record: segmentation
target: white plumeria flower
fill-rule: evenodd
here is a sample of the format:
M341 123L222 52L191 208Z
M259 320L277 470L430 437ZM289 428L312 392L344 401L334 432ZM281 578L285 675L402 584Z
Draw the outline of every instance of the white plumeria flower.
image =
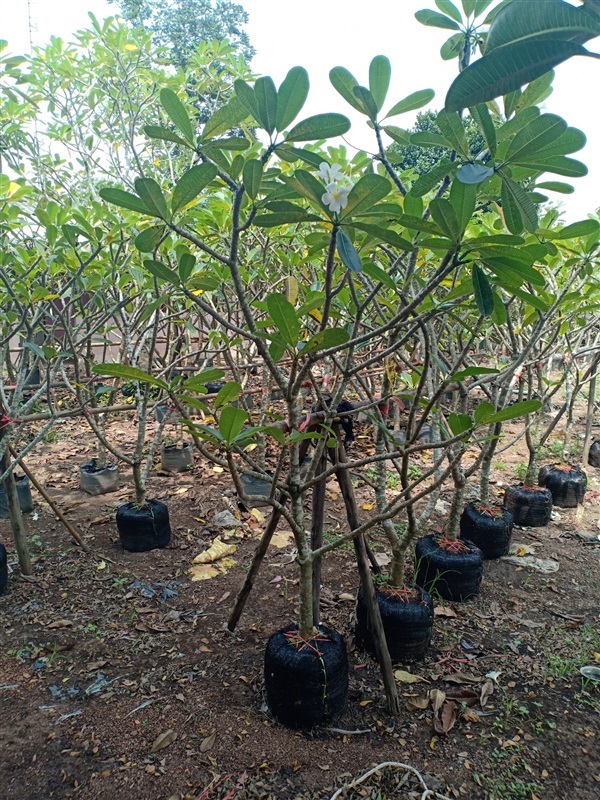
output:
M317 175L327 185L333 182L337 182L342 176L342 167L338 164L334 164L330 165L325 162L321 162L319 172L318 170Z
M346 207L348 203L348 194L350 193L351 187L340 185L334 182L332 182L327 185L327 191L322 195L321 199L324 204L328 206L331 212L337 213Z

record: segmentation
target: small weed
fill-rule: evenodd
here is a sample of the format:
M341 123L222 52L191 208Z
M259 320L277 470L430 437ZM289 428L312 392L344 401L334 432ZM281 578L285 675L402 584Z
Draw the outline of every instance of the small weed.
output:
M55 428L51 428L44 436L44 440L48 443L52 443L57 442L61 440L61 436L59 432Z
M474 776L475 783L488 789L488 800L531 800L532 795L541 793L541 786L532 780L524 782L518 777L519 772L527 771L527 765L523 758L515 757L515 750L511 749L512 756L507 751L496 748L491 754L492 759L496 762L498 771L494 776L478 774Z
M494 463L495 470L496 469L500 471L506 470L508 467L507 463L504 460L500 459L496 459Z
M513 473L517 479L517 480L522 481L524 480L527 474L528 466L526 462L522 461L514 465L513 469Z
M423 477L423 472L421 468L417 465L413 464L408 468L407 475L411 481L415 481Z

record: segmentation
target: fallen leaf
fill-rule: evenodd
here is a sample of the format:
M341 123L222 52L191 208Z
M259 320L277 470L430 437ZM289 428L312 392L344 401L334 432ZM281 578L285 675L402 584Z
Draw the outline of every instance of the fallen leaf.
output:
M351 602L354 601L355 597L353 594L347 593L341 593L339 596L339 600L347 602Z
M103 560L100 560L96 565L96 569L98 570L102 570L107 568L107 562Z
M205 564L212 563L236 552L236 546L224 543L218 536L209 548L201 553L193 559L192 564Z
M387 566L391 562L391 558L388 554L381 552L375 554L375 560L379 566Z
M367 699L369 700L364 700L360 701L360 706L364 707L374 702L372 699Z
M275 547L279 549L283 549L289 546L292 542L294 537L292 531L279 531L274 534L271 540L271 544Z
M416 696L412 696L407 698L405 706L409 712L414 712L426 709L428 707L430 700L429 696L424 697Z
M188 492L191 487L181 487L171 492L168 492L168 496L174 496L183 494Z
M105 666L109 662L106 660L100 660L93 662L89 662L86 666L87 671L92 672L100 669Z
M223 473L225 469L219 466L213 466L212 471L215 473Z
M494 687L493 680L486 680L481 688L480 697L480 704L483 709L487 701L494 691Z
M465 684L477 684L481 682L481 678L476 676L461 672L458 672L451 675L445 676L444 680L448 682L462 685Z
M47 628L52 629L64 628L73 626L73 622L71 620L61 619L53 622L48 625Z
M442 690L435 688L430 690L429 695L431 701L433 706L434 713L437 713L443 704L446 698L446 693Z
M439 714L434 719L434 730L439 734L447 734L454 726L457 719L456 704L451 701L445 701L443 704Z
M462 710L461 715L462 719L468 722L477 723L481 723L481 718L477 712L467 707Z
M215 565L199 565L194 567L189 571L192 577L192 581L201 581L211 579L222 573L220 571Z
M168 747L176 741L177 737L177 733L174 730L170 729L165 732L159 735L155 740L150 751L151 755Z
M204 753L210 750L213 746L215 742L216 738L216 729L210 735L203 739L200 745L200 752Z
M434 616L437 617L458 618L456 613L451 607L438 605L434 609Z
M465 686L456 686L448 689L446 693L447 698L457 701L464 705L471 706L477 705L480 701L480 694L475 689Z
M369 502L371 503L366 503L362 505L363 510L367 510L368 511L372 510L375 506L375 503Z
M415 675L404 670L397 670L393 673L396 680L402 683L406 683L410 684L420 682L424 682L429 683L429 681L421 676Z
M265 515L257 508L252 508L250 511L250 515L259 523L261 524L265 522Z

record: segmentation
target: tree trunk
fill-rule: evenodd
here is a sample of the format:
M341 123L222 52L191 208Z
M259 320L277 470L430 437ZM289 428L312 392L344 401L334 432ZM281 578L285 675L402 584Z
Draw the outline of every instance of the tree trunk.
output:
M3 482L11 524L21 572L25 575L32 575L32 565L27 542L27 530L20 507L14 472L10 472ZM0 468L3 474L10 466L11 461L7 442L6 448L0 460ZM7 431L0 430L0 443L9 435Z

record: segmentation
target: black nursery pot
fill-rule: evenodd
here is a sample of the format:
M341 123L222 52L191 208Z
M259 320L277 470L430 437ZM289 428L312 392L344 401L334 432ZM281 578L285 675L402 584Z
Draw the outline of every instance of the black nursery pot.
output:
M18 499L20 508L22 513L31 513L33 510L33 502L29 478L25 475L20 476L15 473L15 479ZM6 495L4 489L4 484L0 481L0 518L5 519L9 519L9 513Z
M595 440L591 445L589 450L588 459L588 464L596 468L600 467L600 440Z
M7 552L5 546L2 544L0 544L0 594L5 593L8 583L8 575Z
M583 503L587 484L587 475L580 467L573 465L560 465L545 466L540 469L537 482L551 491L553 505L565 508L572 508Z
M549 489L542 487L526 487L521 484L507 487L504 498L504 507L513 515L513 523L520 526L541 527L547 525L550 521L552 509L552 495Z
M93 459L80 466L80 488L90 495L95 496L113 491L118 488L119 479L118 470L118 465L115 463L110 463L103 467L97 467L97 459Z
M378 590L376 594L389 652L393 663L416 660L423 658L432 637L434 618L433 600L429 594L419 587L414 587L418 595L413 597L411 591L406 599L399 594L384 590ZM368 613L364 590L362 586L358 589L356 613L355 639L358 647L376 656L375 643L368 622Z
M345 641L339 634L325 626L319 626L320 638L298 646L293 641L298 629L296 625L288 625L274 633L269 639L266 647L264 663L264 675L268 707L275 718L286 727L308 729L318 725L329 723L346 710L348 699L348 661Z
M415 550L416 567L415 574L415 583L430 592L435 591L442 599L461 602L475 596L479 593L483 572L483 552L473 543L467 540L459 543L465 547L456 553L439 546L438 537L433 533L418 540Z
M495 559L507 554L509 550L513 527L513 519L511 514L507 509L500 506L487 506L475 500L466 506L460 520L460 540L472 541L482 552L485 559ZM500 516L497 516L489 511L497 512Z
M132 502L123 505L118 508L116 514L116 522L121 544L125 550L132 552L143 552L166 547L171 541L171 532L168 509L165 504L157 500L148 500L145 506L139 507Z

